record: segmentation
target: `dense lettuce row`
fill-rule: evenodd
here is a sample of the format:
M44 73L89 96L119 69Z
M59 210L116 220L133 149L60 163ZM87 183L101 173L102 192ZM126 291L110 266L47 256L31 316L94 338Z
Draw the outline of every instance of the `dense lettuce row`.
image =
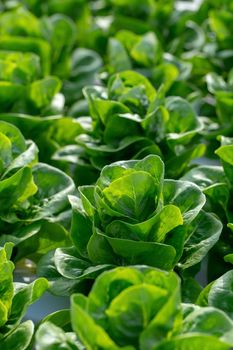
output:
M144 350L231 349L233 344L233 209L232 202L233 182L233 0L182 1L178 0L25 0L9 1L1 0L0 5L0 349L28 350L83 350L106 349ZM60 309L37 322L28 319L27 309L46 292L51 292L55 301L58 295L70 299L70 309Z

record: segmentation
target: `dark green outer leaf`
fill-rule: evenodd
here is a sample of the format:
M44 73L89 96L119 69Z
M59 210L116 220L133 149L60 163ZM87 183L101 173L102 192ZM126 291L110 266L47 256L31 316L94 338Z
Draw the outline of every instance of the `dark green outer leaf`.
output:
M208 303L211 307L212 306L216 307L226 312L231 319L233 319L233 270L230 270L221 277L215 281L212 285L208 295Z
M175 249L171 246L159 243L147 242L133 241L125 239L119 239L108 237L105 235L100 235L105 238L112 248L115 254L121 257L129 264L143 264L156 267L161 268L165 270L170 270L172 269L176 253Z
M202 261L202 260L219 239L223 226L221 222L212 214L207 213L202 210L197 217L189 226L193 228L191 234L185 244L184 251L183 255L181 259L180 265L182 269L188 268Z
M182 214L185 224L191 223L193 219L197 216L201 209L204 205L206 200L205 195L203 194L198 186L192 183L187 181L173 180L164 180L164 188L163 192L164 200L164 204L172 204L177 206L180 210Z

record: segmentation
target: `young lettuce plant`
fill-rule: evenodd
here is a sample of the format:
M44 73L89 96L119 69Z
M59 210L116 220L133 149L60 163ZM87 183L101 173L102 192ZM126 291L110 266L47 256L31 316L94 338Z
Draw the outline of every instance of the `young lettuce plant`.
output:
M231 206L230 197L232 193L233 179L233 138L222 136L218 136L218 139L221 143L221 145L215 152L219 157L223 166L214 166L202 165L194 168L182 177L183 180L191 181L197 184L203 191L206 195L209 200L208 203L208 207L214 212L219 215L224 222L231 222L233 219L232 214L232 210Z
M60 89L61 85L58 78L51 76L47 76L40 80L40 57L33 53L9 52L7 45L0 50L0 62L1 70L0 85L2 112L10 112L19 111L24 113L37 114L42 113L51 105L52 107L52 100L54 96ZM52 115L52 109L50 108L51 113ZM58 110L55 111L57 114Z
M64 171L72 177L76 177L73 174L73 169L69 163L63 163L52 159L54 152L58 150L65 145L74 143L76 136L85 132L85 118L82 118L84 122L82 122L70 117L64 117L60 115L55 116L43 117L43 118L26 114L16 113L4 113L0 115L0 120L13 124L19 129L26 139L33 140L39 149L40 161L56 167ZM81 176L80 166L77 177ZM89 183L93 182L91 179Z
M69 77L70 71L70 53L73 47L76 36L76 30L75 25L71 19L59 14L39 19L23 7L19 7L10 11L6 11L0 15L1 34L0 47L0 62L1 70L0 83L2 112L10 112L19 111L23 113L46 115L58 114L62 113L64 105L64 97L58 93L61 87L61 83L59 79Z
M10 11L6 11L0 15L2 42L1 46L9 46L9 51L32 52L36 54L40 57L43 76L49 75L51 71L55 75L61 78L64 78L68 76L70 71L70 59L69 55L73 48L76 37L76 30L74 22L69 18L61 14L55 14L49 17L45 16L39 19L35 16L24 7L18 6L17 8Z
M182 60L174 56L170 53L164 53L162 49L160 41L154 32L148 32L142 35L138 35L131 31L127 30L120 30L115 36L109 39L108 46L108 63L107 68L110 73L115 73L127 70L134 70L142 74L148 78L157 89L163 84L163 89L167 96L172 95L178 95L186 98L195 91L191 86L187 84L187 80L190 79L190 75L192 68L192 64Z
M221 137L221 145L215 152L220 158L223 166L200 166L193 169L184 176L181 180L190 181L197 184L201 188L207 199L206 208L219 216L224 225L222 235L211 253L209 257L209 280L211 281L215 279L231 268L231 265L224 263L224 259L227 263L230 262L229 258L233 252L233 239L232 230L233 214L231 200L233 188L233 138ZM224 256L228 256L228 258L224 258Z
M118 72L132 69L133 65L134 65L135 70L140 71L151 78L151 71L152 67L159 64L161 60L162 56L162 51L160 43L157 37L154 32L149 32L143 35L139 36L134 33L129 31L124 30L117 33L115 37L110 39L108 45L108 61L109 65L108 69L114 73Z
M66 228L70 218L67 195L74 193L75 187L73 182L69 177L59 170L46 164L36 162L38 150L35 144L31 141L25 141L24 137L16 127L6 122L0 121L0 201L1 205L0 220L0 226L1 230L0 241L2 245L8 241L14 242L15 246L15 259L17 260L31 254L34 260L43 254L55 245L56 247L68 241Z
M94 278L104 269L109 268L113 265L145 264L167 270L177 267L181 272L199 263L218 240L222 229L221 222L214 216L202 210L205 201L205 197L197 186L189 182L176 180L164 179L164 164L158 156L152 155L140 160L117 162L103 168L96 185L79 187L79 197L70 196L70 200L73 210L73 216L71 232L74 247L61 249L57 249L53 254L42 259L39 265L39 273L43 276L53 277L48 267L53 265L62 278L75 281ZM59 278L57 274L53 278Z
M118 160L125 159L140 159L149 154L158 154L165 160L167 175L178 178L187 168L191 160L202 155L205 149L204 144L198 144L199 140L198 133L202 130L202 125L190 104L185 100L179 97L171 97L165 98L161 90L157 93L151 83L142 75L133 71L124 71L112 76L109 80L107 88L96 86L84 88L84 93L88 102L91 118L88 132L77 137L78 146L66 147L55 153L54 159L70 161L75 164L85 163L98 171L104 166ZM197 142L196 146L193 141Z
M105 272L97 278L88 296L77 294L73 295L71 301L71 322L74 333L67 333L55 324L61 322L53 317L48 321L41 324L36 334L36 350L51 350L62 345L64 350L73 349L88 349L99 348L109 350L162 350L166 349L181 350L187 349L192 343L192 349L200 349L200 345L205 349L230 349L233 343L232 333L233 329L233 322L224 312L212 307L203 308L191 304L181 305L179 280L175 272L167 272L145 266L121 267Z
M48 288L48 283L46 279L40 278L29 284L13 282L13 275L14 265L10 260L13 245L11 243L7 243L4 247L0 247L0 281L1 285L0 294L0 349L10 349L17 348L17 350L28 350L34 333L34 324L30 320L22 322L23 317L24 317L29 306L38 300Z

